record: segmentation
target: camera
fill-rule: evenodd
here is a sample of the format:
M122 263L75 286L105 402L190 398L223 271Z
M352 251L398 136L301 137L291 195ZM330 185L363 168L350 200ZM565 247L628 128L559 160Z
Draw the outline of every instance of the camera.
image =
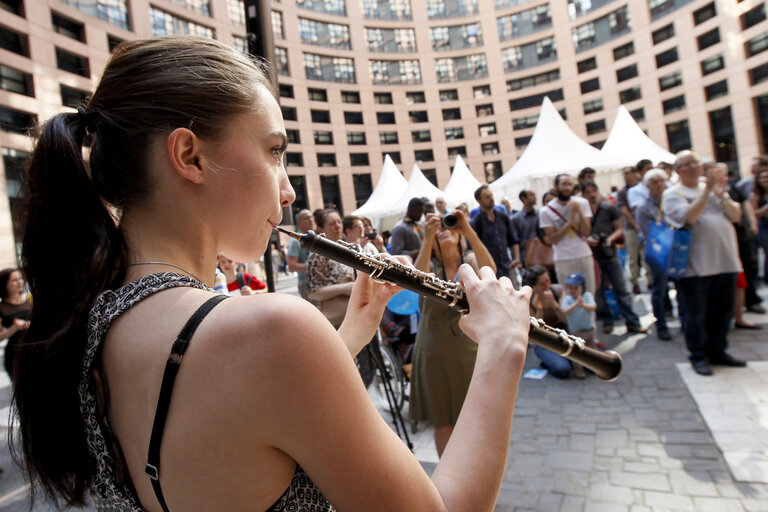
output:
M441 218L441 226L444 228L451 229L456 227L458 223L458 219L456 215L452 214L447 214Z
M365 238L372 241L375 240L375 239L377 235L376 231L373 231L365 233Z

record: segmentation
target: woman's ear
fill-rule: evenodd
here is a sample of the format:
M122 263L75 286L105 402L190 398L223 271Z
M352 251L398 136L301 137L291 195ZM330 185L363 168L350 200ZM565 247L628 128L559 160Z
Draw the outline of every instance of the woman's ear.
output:
M201 161L200 149L202 145L200 139L190 130L186 128L177 128L168 135L166 142L166 146L171 164L175 172L180 176L196 184L202 184L205 180L205 176Z

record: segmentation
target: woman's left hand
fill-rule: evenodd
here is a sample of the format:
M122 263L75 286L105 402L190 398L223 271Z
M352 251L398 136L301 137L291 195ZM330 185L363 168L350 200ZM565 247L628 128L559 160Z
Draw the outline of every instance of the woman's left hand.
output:
M353 356L357 354L373 337L381 321L385 307L390 299L403 289L396 286L385 283L376 282L367 274L359 272L351 293L344 320L338 331ZM402 262L400 258L392 257Z

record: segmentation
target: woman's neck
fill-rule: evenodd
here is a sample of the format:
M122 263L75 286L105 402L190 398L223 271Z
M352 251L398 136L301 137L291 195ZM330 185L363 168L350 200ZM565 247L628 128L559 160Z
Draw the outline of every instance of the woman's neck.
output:
M25 302L24 292L20 292L16 293L12 293L3 301L13 305L17 305L21 304Z

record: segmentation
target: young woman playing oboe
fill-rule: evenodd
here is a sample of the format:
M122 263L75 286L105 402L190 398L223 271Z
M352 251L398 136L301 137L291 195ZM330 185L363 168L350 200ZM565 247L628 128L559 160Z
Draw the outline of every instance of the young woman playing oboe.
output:
M19 351L14 380L15 403L20 417L21 454L30 480L49 497L79 506L89 497L104 510L306 510L373 511L492 510L503 476L515 398L526 349L530 290L518 292L486 267L478 275L465 265L458 271L473 310L461 320L461 328L478 343L477 363L464 407L441 461L431 479L375 410L360 380L352 358L371 338L393 290L360 274L352 291L346 319L337 332L310 303L289 295L269 294L219 299L212 290L217 253L248 262L262 254L282 212L295 198L282 162L287 139L278 104L264 71L235 49L209 39L159 38L122 43L114 52L90 101L75 113L57 114L44 125L26 176L27 223L23 240L25 270L34 297L32 321ZM92 134L89 161L82 160L84 135Z

